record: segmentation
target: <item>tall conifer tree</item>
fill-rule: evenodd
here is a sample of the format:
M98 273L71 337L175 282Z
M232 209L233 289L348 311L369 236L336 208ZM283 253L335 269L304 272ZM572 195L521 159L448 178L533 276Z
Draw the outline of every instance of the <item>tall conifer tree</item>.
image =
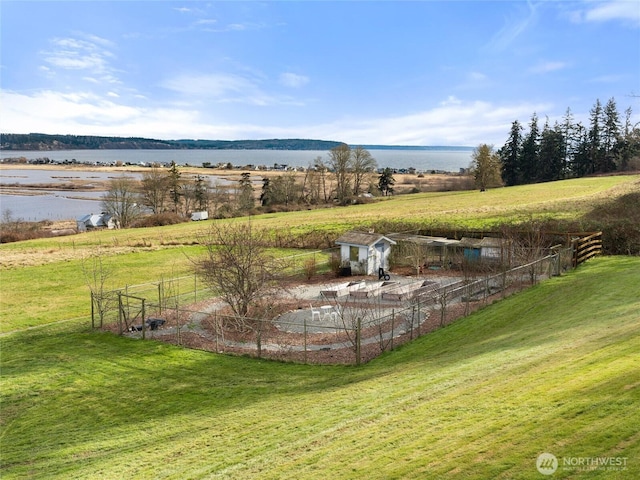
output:
M517 185L521 183L520 166L519 164L520 160L523 138L522 140L522 127L517 119L512 124L510 135L506 143L498 152L502 166L502 178L507 186Z

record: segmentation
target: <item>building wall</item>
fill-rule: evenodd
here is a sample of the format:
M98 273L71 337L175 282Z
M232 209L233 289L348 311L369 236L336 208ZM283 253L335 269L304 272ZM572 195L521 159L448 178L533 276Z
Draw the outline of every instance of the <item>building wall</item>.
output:
M390 250L389 244L383 242L384 248L381 256L375 245L369 247L365 246L358 246L358 257L357 261L352 261L351 258L350 253L352 245L341 245L341 260L343 264L351 266L353 273L372 275L377 274L377 270L380 265L387 267Z

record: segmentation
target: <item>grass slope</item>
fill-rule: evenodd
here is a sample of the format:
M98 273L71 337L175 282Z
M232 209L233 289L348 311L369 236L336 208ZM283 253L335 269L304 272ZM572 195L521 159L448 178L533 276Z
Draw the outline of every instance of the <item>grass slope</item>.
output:
M2 478L92 479L171 478L324 478L543 478L534 465L540 452L554 453L562 463L554 478L640 478L640 309L640 258L599 258L564 276L555 278L489 307L359 368L302 366L215 355L166 345L73 330L64 324L3 336L2 340ZM563 457L627 457L627 471L562 470Z
M554 219L577 220L594 206L607 200L640 189L640 175L583 178L529 185L492 189L485 192L473 191L425 193L390 197L373 203L343 207L268 214L253 217L256 226L276 230L282 235L325 234L333 238L353 227L365 227L374 223L401 221L420 226L444 226L461 229L489 229L497 224L538 219ZM206 228L207 222L192 222L176 225L115 231L100 231L66 237L57 237L0 245L0 269L5 270L61 261L70 261L99 248L106 253L123 254L138 251L151 251L193 245Z
M202 251L196 241L207 229L207 222L193 222L163 227L91 232L79 235L43 239L0 245L0 332L5 333L24 328L77 318L86 323L89 312L89 298L81 260L100 250L105 264L113 273L106 288L110 289L188 274L193 271L192 258ZM257 227L271 229L281 235L313 235L331 240L348 229L367 226L376 222L402 221L415 226L439 225L454 228L490 229L495 223L548 218L577 219L595 205L633 190L640 191L640 175L577 179L497 189L486 191L448 192L405 195L370 204L339 208L261 215L252 220Z

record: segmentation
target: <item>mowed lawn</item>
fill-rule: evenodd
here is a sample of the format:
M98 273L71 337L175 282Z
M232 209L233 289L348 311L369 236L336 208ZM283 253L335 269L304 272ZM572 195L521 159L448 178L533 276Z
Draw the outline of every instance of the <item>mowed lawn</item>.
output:
M89 295L82 259L89 259L98 252L110 274L105 289L114 289L193 273L193 260L204 251L199 245L211 222L191 222L167 227L99 231L65 237L48 238L0 245L0 333L72 319L86 325L90 311ZM369 204L348 207L259 215L251 220L256 227L269 229L282 237L297 237L312 236L330 242L351 228L367 228L371 225L386 225L392 229L399 221L401 229L439 227L457 229L490 229L497 224L549 218L579 221L582 215L595 205L640 188L640 175L630 175L577 179L480 191L445 192L404 195ZM247 218L228 220L244 222Z
M1 478L6 479L42 478L51 479L197 478L264 479L387 479L391 478L540 479L535 460L543 452L555 454L560 464L554 478L640 479L640 258L603 257L490 306L361 367L305 366L225 356L86 331L64 323L2 336L2 389ZM582 471L580 466L563 463L595 458L623 459L627 469Z

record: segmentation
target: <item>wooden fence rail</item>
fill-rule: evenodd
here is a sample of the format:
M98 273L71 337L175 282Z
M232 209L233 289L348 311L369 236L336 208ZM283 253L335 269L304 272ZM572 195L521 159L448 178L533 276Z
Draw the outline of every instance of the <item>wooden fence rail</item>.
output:
M593 257L602 253L602 231L592 233L584 237L573 240L573 266L576 267L580 264Z

